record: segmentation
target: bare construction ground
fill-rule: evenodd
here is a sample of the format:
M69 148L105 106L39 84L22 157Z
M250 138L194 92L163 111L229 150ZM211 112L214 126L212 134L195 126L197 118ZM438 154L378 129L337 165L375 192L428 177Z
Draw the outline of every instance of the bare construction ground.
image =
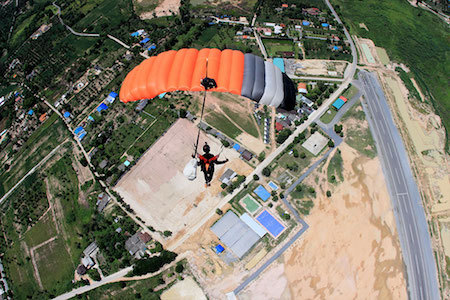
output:
M236 150L224 148L219 160L227 158L231 161L226 164L217 166L211 187L205 188L203 175L198 168L197 179L190 182L183 174L183 169L191 157L198 130L194 124L185 119L179 119L142 157L136 165L120 180L115 189L134 210L138 216L158 230L169 230L182 236L182 230L200 222L206 214L215 209L221 198L218 196L222 190L219 179L227 168L231 168L238 174L247 175L251 172L252 168L241 160ZM199 150L206 140L211 147L211 152L217 154L222 146L218 140L201 132Z
M346 68L349 62L341 61L326 60L316 59L306 59L304 60L288 60L286 68L287 68L287 73L291 73L300 76L315 76L338 77L343 77Z
M239 294L240 299L407 299L406 283L403 271L403 265L393 212L378 158L370 159L343 143L340 147L342 152L344 181L337 185L330 184L327 179L327 165L307 177L306 184L314 187L318 192L314 207L306 220L310 227L302 237L284 253L283 259L276 262L257 279ZM332 190L331 198L325 197L326 190Z

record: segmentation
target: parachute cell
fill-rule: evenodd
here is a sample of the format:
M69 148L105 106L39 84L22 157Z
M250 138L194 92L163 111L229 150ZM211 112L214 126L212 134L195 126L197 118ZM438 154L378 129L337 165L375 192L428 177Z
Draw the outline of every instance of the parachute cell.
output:
M159 54L146 60L132 70L123 81L119 96L122 102L127 102L153 98L162 93L178 90L195 91L204 91L204 87L200 84L203 78L208 77L216 80L217 86L209 91L227 92L243 96L260 103L290 110L295 107L295 87L290 78L271 62L265 61L260 57L250 54L244 54L239 51L226 49L222 51L218 49L207 49L182 49L178 51L171 50Z

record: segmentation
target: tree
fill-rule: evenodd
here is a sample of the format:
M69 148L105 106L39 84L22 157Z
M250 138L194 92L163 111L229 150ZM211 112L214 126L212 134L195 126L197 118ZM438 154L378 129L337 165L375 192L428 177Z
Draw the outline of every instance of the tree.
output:
M260 153L258 157L258 159L261 163L265 158L265 154L266 155L264 151Z
M182 273L184 269L184 268L183 264L179 262L179 264L178 262L175 268L175 271L178 273Z
M299 156L298 150L297 149L293 149L293 156L296 158L300 157Z
M302 159L306 158L306 156L305 152L301 152L300 154L300 158Z
M296 186L296 191L298 192L302 192L303 188L302 185L301 186L300 184Z
M224 212L220 209L218 208L217 207L216 212L218 215L222 215L223 213Z
M254 173L253 178L255 181L259 180L259 177L256 173L255 175Z
M262 174L267 177L269 177L271 173L271 172L270 168L267 167L262 170Z
M328 146L331 148L335 146L334 142L330 139L328 142Z
M170 237L172 234L172 232L167 230L163 232L163 235L166 237Z
M331 191L328 190L326 193L327 197L331 197Z
M229 147L230 145L230 144L227 140L223 139L222 138L221 142L225 147Z
M277 136L276 141L280 144L284 143L284 142L291 134L292 133L290 129L286 128L284 129L282 129Z
M335 124L334 127L334 131L337 133L341 133L343 128L343 127L344 126L340 125Z
M308 190L309 193L311 194L315 194L315 189L313 187L309 187Z

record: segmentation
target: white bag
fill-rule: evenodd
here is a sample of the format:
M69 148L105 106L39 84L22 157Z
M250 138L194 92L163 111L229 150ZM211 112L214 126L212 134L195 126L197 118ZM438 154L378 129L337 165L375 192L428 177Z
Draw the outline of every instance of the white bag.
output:
M196 179L197 167L197 160L194 158L192 158L186 165L184 169L183 173L187 179L191 180L191 181Z

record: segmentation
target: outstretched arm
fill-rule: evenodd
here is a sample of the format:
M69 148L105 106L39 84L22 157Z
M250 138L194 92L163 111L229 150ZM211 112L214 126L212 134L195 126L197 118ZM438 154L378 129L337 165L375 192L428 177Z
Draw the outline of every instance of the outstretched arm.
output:
M219 165L219 164L223 164L229 161L227 158L226 160L222 161L215 161L215 163Z

